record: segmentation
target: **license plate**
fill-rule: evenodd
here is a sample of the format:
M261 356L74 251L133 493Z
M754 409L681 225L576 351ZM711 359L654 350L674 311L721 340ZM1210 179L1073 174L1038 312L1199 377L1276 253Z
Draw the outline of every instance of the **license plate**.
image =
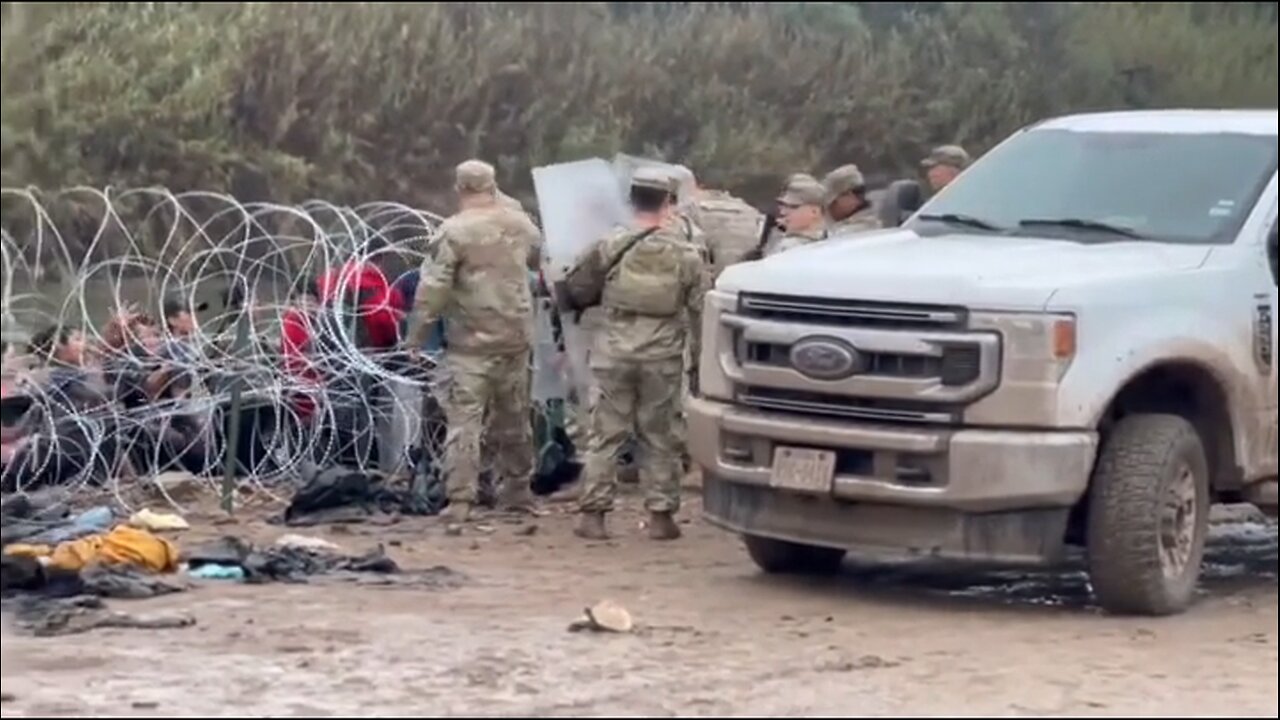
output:
M823 494L829 493L833 482L836 463L836 453L829 451L782 447L775 451L771 480L771 487L799 492Z

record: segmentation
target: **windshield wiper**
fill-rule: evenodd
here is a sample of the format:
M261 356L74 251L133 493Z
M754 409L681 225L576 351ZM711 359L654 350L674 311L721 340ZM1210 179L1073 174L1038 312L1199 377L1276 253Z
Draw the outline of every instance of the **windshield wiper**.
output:
M956 225L960 225L995 232L1004 232L1006 229L989 221L976 217L962 214L950 213L930 214L919 215L917 219L929 221L936 221Z
M1104 232L1113 235L1142 240L1149 239L1145 235L1131 228L1098 221L1075 218L1064 218L1062 219L1027 219L1019 222L1019 227L1052 226Z

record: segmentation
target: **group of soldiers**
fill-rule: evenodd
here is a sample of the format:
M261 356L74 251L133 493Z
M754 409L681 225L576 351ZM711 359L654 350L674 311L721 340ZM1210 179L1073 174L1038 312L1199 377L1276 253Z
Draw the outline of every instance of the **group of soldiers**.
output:
M777 201L777 229L752 225L756 242L729 247L702 229L734 215L731 195L702 190L690 205L678 203L679 180L664 170L643 166L634 172L628 188L632 222L594 243L577 261L569 276L586 276L598 285L598 315L589 362L594 383L587 403L586 459L577 536L595 541L609 537L606 519L616 503L618 459L632 440L645 493L649 538L672 541L682 535L675 518L680 506L683 447L682 404L690 369L697 366L702 301L719 271L735 262L770 256L838 234L879 229L882 225L869 200L864 176L855 164L835 168L820 181L810 174L791 175ZM445 518L454 523L467 523L479 498L482 440L492 441L500 510L537 514L529 483L535 455L529 418L534 301L526 273L540 264L542 241L540 231L519 204L499 190L493 166L475 159L457 166L455 182L460 210L441 225L437 244L422 268L406 339L409 350L422 347L437 319L447 319L448 350L444 361L449 377L445 471L449 500ZM932 193L941 189L969 164L969 155L956 145L936 148L921 164Z
M825 239L830 236L881 229L883 222L868 196L867 184L862 172L856 165L848 164L832 170L820 181L811 175L802 173L791 176L777 202L778 222L782 233L776 233L755 252L747 254L746 259L768 256ZM951 182L971 162L968 153L960 146L948 145L935 148L921 163L928 185L928 192L936 193Z

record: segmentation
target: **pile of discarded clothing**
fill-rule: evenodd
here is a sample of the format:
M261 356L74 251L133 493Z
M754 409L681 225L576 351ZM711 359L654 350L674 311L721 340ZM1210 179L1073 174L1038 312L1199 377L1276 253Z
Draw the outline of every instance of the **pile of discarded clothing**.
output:
M380 546L361 556L345 556L333 545L319 541L293 537L283 539L271 547L259 548L241 539L229 536L189 552L186 565L193 576L238 579L251 583L283 582L303 583L313 576L355 573L394 574L401 572L399 566L386 555L384 548Z
M125 522L117 524L115 515L109 507L98 507L72 516L57 495L30 495L7 499L0 510L3 522L3 571L0 575L0 592L7 596L17 593L39 593L45 596L62 597L85 593L103 597L132 598L148 597L180 591L183 586L163 581L156 576L176 573L180 563L179 550L174 543L153 533L150 529L175 526L173 518L150 512L139 513Z
M130 567L156 574L173 573L179 568L179 552L176 545L145 530L122 524L103 534L92 534L55 545L48 545L17 543L6 546L3 552L8 557L34 559L47 568L74 574L93 567Z
M416 492L412 487L396 488L378 473L339 467L314 471L296 493L278 521L291 526L305 526L366 521L380 515L434 515L444 506L443 486L436 486L433 492Z
M179 517L144 511L119 524L111 508L99 507L72 516L62 498L54 494L17 496L6 500L2 507L4 542L0 562L0 594L6 601L5 609L14 611L17 626L39 636L74 634L100 628L166 629L191 626L195 621L187 616L139 616L108 610L102 599L144 599L186 591L186 585L170 578L179 568L179 547L151 531L186 527Z
M0 547L19 542L35 544L55 544L107 530L114 518L110 508L96 508L72 517L65 494L55 491L43 491L35 493L16 495L5 499L0 506Z
M128 629L155 630L188 628L196 624L195 619L188 615L163 613L138 615L110 610L100 597L88 593L64 598L50 598L39 596L20 597L15 604L15 618L18 626L38 637L45 637L83 633L96 629Z
M281 515L272 520L278 524L297 527L368 522L399 516L428 516L438 514L447 504L444 481L438 479L424 484L413 481L399 484L376 472L338 466L313 470L293 496L289 505ZM574 481L581 469L578 463L561 458L548 460L545 454L542 461L550 469L537 475L532 486L533 491L540 495L549 494ZM488 471L481 474L480 504L493 508L497 503L497 490Z

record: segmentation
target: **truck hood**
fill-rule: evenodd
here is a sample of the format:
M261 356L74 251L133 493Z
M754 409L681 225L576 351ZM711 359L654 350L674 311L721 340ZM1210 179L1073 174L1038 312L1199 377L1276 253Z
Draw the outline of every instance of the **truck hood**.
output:
M764 260L732 266L719 277L717 288L724 291L908 303L958 305L975 309L1041 311L1056 291L1068 287L1190 270L1201 266L1210 252L1206 247L1143 242L1081 243L1045 238L954 234L923 237L910 230L888 230L829 240L782 253Z

